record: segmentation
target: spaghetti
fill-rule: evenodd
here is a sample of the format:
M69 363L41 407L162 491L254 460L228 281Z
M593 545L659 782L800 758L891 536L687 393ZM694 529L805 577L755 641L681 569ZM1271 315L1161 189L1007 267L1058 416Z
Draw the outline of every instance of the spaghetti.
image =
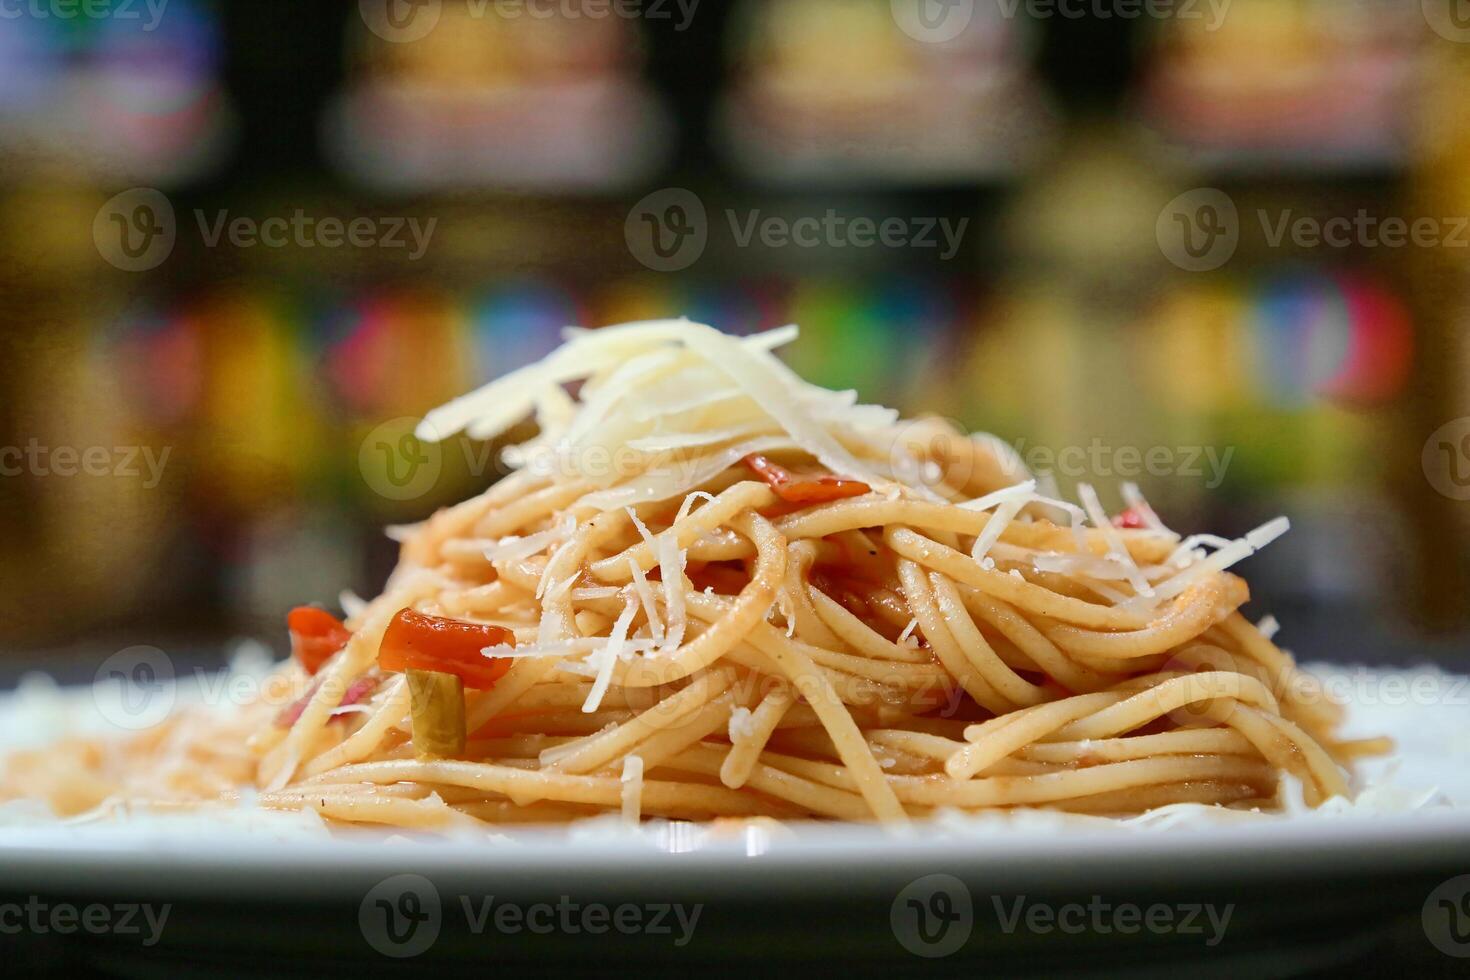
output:
M1278 805L1283 774L1298 780L1309 806L1346 793L1348 762L1384 746L1335 738L1341 711L1241 611L1249 590L1229 569L1286 530L1278 520L1238 540L1174 535L1131 486L1126 514L1110 520L1090 486L1079 489L1082 507L1044 496L997 440L953 431L802 382L772 354L794 327L737 339L688 321L659 321L571 333L553 355L428 414L418 436L493 438L534 414L537 437L506 452L516 472L482 494L398 532L402 558L380 597L350 609L345 625L318 611L292 614L295 657L277 669L296 702L184 713L129 742L79 742L12 759L6 785L71 813L102 805L193 805L256 790L264 807L314 810L335 821L429 829L479 823L554 823L600 814L706 820L755 816L903 822L941 810L1040 807L1095 814L1132 814L1175 802L1270 808Z

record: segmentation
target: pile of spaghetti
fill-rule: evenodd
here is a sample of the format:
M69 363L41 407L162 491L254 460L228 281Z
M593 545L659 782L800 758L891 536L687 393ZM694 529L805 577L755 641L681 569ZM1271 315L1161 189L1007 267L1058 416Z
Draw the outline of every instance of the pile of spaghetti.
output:
M299 697L227 710L188 711L128 742L82 742L13 761L9 780L68 813L92 807L189 805L251 796L268 808L313 809L332 820L426 829L476 823L559 822L606 813L701 820L753 817L904 821L941 811L1033 807L1122 816L1177 802L1275 809L1287 784L1313 806L1346 793L1351 758L1384 749L1381 740L1349 742L1334 737L1342 710L1240 611L1249 590L1229 569L1287 529L1279 519L1238 540L1171 533L1133 487L1123 487L1128 509L1110 517L1089 485L1078 487L1079 507L1029 476L999 441L895 413L801 381L772 352L796 335L792 327L738 339L682 319L575 332L548 358L448 404L425 418L418 437L495 439L533 415L537 436L505 452L515 472L481 495L394 533L403 549L385 591L370 603L344 596L345 622L312 607L291 614L294 655L277 674Z

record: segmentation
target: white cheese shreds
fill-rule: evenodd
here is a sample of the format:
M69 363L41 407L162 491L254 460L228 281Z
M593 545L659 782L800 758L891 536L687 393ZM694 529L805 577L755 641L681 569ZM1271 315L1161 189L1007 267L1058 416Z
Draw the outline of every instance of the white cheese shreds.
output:
M1280 630L1280 625L1275 616L1267 614L1257 624L1257 628L1267 640L1273 640Z
M679 548L674 536L664 535L658 542L655 552L659 562L668 620L667 634L665 639L664 652L671 653L682 644L687 627L687 617L685 594L687 585L684 572L687 562L687 552Z
M410 524L408 525L389 525L384 528L384 535L391 540L401 544L410 538L420 530L421 524Z
M789 588L783 587L778 591L774 604L768 611L768 617L779 616L785 625L785 635L789 638L793 637L796 623L795 614L795 605Z
M751 398L771 415L804 451L808 452L832 472L875 484L883 482L855 458L822 426L815 422L801 404L798 393L806 385L768 352L753 350L707 326L693 324L683 342L722 370L749 392Z
M1111 523L1094 488L1089 483L1078 483L1077 491L1088 516L1107 542L1109 557L1118 563L1125 571L1127 579L1139 596L1152 597L1153 591L1131 556L1117 528Z
M668 433L658 433L630 441L626 446L634 451L655 454L681 449L700 448L738 439L745 439L768 432L774 427L767 421L716 429L711 429L700 432Z
M1286 517L1278 517L1262 525L1241 538L1231 541L1212 554L1162 582L1155 589L1155 597L1161 601L1180 594L1196 581L1206 575L1223 571L1260 550L1288 531L1291 524Z
M1033 495L1031 503L1046 509L1053 509L1067 515L1077 551L1082 552L1089 551L1086 543L1085 526L1087 519L1087 514L1082 508L1061 499L1053 494L1045 493L1045 480L1041 478L1038 482L1038 492ZM1050 474L1043 474L1044 479Z
M624 484L589 494L578 501L576 505L607 511L643 503L652 503L683 496L718 476L747 455L779 449L796 449L796 445L788 436L766 436L700 457L696 461L670 464L643 473Z
M911 619L898 638L897 643L900 646L907 646L916 647L917 643L913 640L914 634L919 625L917 617Z
M555 583L548 589L546 594L549 599L558 599L566 595L581 576L581 572L574 572L561 582Z
M993 545L997 542L1004 531L1028 501L1030 494L1013 496L1003 501L991 515L981 533L976 539L971 552L973 558L978 561L983 561Z
M483 648L481 652L485 657L519 659L575 656L599 651L609 643L609 639L602 637L579 637L562 640L555 640L544 643L539 642L515 646L503 644ZM628 639L624 645L625 652L638 652L653 649L653 644L648 640Z
M524 536L511 536L500 539L497 543L487 546L484 550L484 555L488 561L518 560L534 556L546 550L549 546L570 536L575 530L575 519L569 514L558 524L545 530Z
M1060 490L1053 472L1047 470L1038 472L1036 476L1038 495L1045 498L1060 498Z
M349 620L354 620L366 611L368 605L367 601L363 599L351 590L343 590L339 595L339 604L343 611L345 618Z
M715 498L712 494L704 491L695 491L686 495L672 524L676 525L685 519L692 511L695 501L702 498L707 502L713 502Z
M655 543L652 535L646 525L639 517L633 509L629 507L626 512L634 526L647 545L651 548L655 547Z
M1173 537L1178 537L1172 530L1165 526L1145 497L1136 483L1124 482L1121 486L1121 493L1126 503L1140 518L1147 529Z
M473 438L488 439L498 436L527 415L546 386L562 384L584 378L601 368L619 363L675 337L685 321L666 320L644 322L610 330L580 332L568 335L567 343L543 360L512 372L429 413L415 432L424 441L440 441L460 431L468 431Z
M1115 561L1089 554L1050 552L1029 552L1024 549L1013 549L999 545L993 552L1004 560L1028 561L1038 571L1105 580L1126 580L1129 576L1128 570ZM1174 569L1167 566L1139 566L1139 571L1149 580L1161 578L1173 573ZM1021 554L1012 555L1013 550Z
M631 624L640 606L636 595L630 595L611 632L606 644L592 654L597 671L593 686L582 706L583 713L596 712L610 684L613 672L628 640Z
M738 340L686 319L634 323L596 331L568 330L565 344L538 365L511 374L431 413L420 428L423 439L442 438L462 429L482 439L497 435L533 411L543 431L533 439L505 452L508 462L583 478L592 485L575 507L603 511L687 495L751 453L791 449L812 456L834 473L865 481L881 491L894 483L864 459L887 459L885 431L899 422L895 410L858 403L855 391L829 391L803 381L770 352L797 335L794 326ZM562 386L581 379L580 402L570 401ZM518 554L529 545L507 544L505 554Z
M652 589L646 576L636 561L631 556L628 561L634 588L646 614L649 632L655 646L661 646L664 638L663 624L655 603Z
M1029 479L1023 482L993 492L972 500L961 503L957 506L968 510L985 511L1004 503L1019 499L1024 502L1037 490L1037 484L1035 479Z
M668 416L677 416L718 406L723 410L731 410L735 403L747 403L748 399L738 387L730 384L729 379L711 368L700 366L685 372L678 385L671 385L650 396L632 409L632 417L639 421L649 421Z
M1197 556L1203 553L1199 549L1200 544L1216 548L1228 547L1231 543L1231 539L1209 534L1196 534L1190 536L1182 541L1164 563L1185 567L1193 562Z
M733 745L751 740L756 733L752 712L744 706L733 709L728 725L728 736Z
M593 586L572 590L572 600L582 602L614 597L621 591L616 586Z

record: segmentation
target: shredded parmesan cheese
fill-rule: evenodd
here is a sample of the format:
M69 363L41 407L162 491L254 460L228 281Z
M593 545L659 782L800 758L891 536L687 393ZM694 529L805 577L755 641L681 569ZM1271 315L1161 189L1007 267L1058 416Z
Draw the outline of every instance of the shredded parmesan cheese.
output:
M1158 585L1154 590L1156 598L1161 601L1180 594L1201 577L1211 573L1223 571L1257 552L1285 533L1290 527L1289 520L1283 516L1267 522L1243 537L1230 542L1206 558L1193 564Z
M570 536L575 530L575 520L570 514L564 520L553 527L530 535L505 537L484 549L485 558L492 562L509 560L513 561L535 556L546 550L551 544L556 543Z
M1153 591L1131 556L1119 532L1110 521L1094 488L1089 483L1079 483L1077 488L1078 494L1091 521L1102 534L1108 546L1108 555L1124 569L1128 580L1138 595L1151 598Z
M597 711L610 684L613 671L628 641L631 624L639 608L639 603L636 595L630 595L612 630L606 644L592 654L597 671L593 686L582 706L583 713L592 713Z
M755 736L756 732L751 710L745 707L737 707L732 712L728 726L728 735L733 745L751 740Z

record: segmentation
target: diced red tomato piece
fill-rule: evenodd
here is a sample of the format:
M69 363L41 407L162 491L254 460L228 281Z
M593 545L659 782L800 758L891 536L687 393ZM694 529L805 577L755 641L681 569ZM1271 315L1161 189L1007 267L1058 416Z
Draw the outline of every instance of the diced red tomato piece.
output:
M744 458L744 464L767 483L783 501L791 504L808 505L823 503L862 495L871 492L871 487L863 482L828 474L810 475L797 475L760 454L752 454Z
M343 623L326 611L316 607L304 606L295 608L288 614L287 623L290 634L293 654L309 675L315 675L326 662L346 645L352 634Z
M405 608L397 614L386 629L379 651L379 666L385 670L399 672L414 669L452 674L460 678L468 689L487 690L509 671L513 660L505 657L493 658L482 655L484 647L514 643L514 633L502 627L433 616Z
M1125 529L1141 529L1147 527L1143 516L1135 507L1130 507L1113 518L1113 524L1117 527Z

